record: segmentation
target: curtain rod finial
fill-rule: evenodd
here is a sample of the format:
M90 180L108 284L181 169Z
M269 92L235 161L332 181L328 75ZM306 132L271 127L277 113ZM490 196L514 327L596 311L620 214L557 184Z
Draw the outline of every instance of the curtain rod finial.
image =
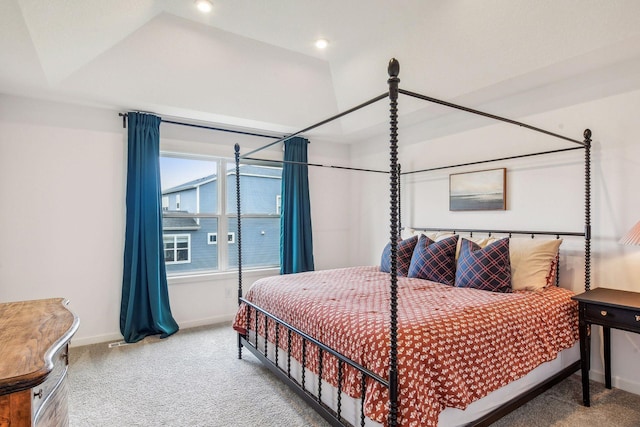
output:
M127 113L118 113L119 116L122 117L123 123L123 129L126 129L127 125Z
M592 133L591 130L587 128L587 129L584 130L584 134L583 134L585 139L589 139L590 141Z
M240 146L237 142L234 147L236 153L239 153L240 149Z

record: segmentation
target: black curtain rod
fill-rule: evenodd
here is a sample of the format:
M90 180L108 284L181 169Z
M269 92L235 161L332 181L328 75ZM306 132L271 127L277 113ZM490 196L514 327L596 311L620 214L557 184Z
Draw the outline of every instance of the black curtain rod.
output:
M241 158L245 158L260 151L276 144L287 140L300 134L316 128L360 109L363 108L380 100L388 97L388 93L384 93L352 108L329 118L308 127L292 134L284 137L278 140L240 156Z
M434 103L460 110L492 119L505 122L516 125L561 139L575 143L584 146L584 142L567 137L517 121L492 114L448 102L402 89L399 89L399 93L403 94Z
M282 137L278 136L268 135L237 130L227 129L210 126L196 124L177 121L172 120L168 120L161 118L161 122L171 124L190 127L205 129L224 132L253 136L274 139L279 139ZM127 113L119 113L119 116L123 117L123 128L126 128Z
M568 148L548 151L527 154L521 155L517 155L506 157L494 159L470 162L453 165L443 166L437 167L406 172L402 172L401 175L406 175L424 172L427 172L465 166L481 164L507 160L521 158L529 157L547 154L557 153L576 150L584 149L584 147L572 147Z
M385 171L369 169L357 168L342 166L330 165L326 165L314 163L310 163L291 161L277 160L243 157L243 160L248 160L262 162L266 162L282 164L295 164L312 166L319 167L323 167L337 169L357 171L372 172L378 173L389 174L389 171Z

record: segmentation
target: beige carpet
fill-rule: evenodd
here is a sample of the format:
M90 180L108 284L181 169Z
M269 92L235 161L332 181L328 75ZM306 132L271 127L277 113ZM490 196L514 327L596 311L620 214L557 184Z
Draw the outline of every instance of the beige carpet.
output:
M265 368L246 349L242 360L237 359L236 335L228 324L184 330L167 339L148 338L141 343L110 349L105 343L71 349L69 380L70 390L70 427L191 426L213 427L218 426L325 426L329 425ZM597 383L592 384L592 408L586 408L581 405L581 390L579 377L573 376L494 424L498 427L517 426L640 427L640 397L617 389L607 390Z

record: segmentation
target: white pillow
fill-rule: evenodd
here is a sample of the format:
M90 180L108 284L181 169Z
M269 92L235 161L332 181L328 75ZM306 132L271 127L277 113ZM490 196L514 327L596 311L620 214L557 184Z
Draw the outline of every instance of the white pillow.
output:
M459 257L460 252L461 248L461 244L463 239L469 240L475 243L481 247L479 248L483 248L494 242L498 240L498 239L491 237L466 237L460 236L458 240L455 257L456 261Z
M449 237L453 236L454 234L450 232L432 232L428 233L424 231L412 229L404 229L402 234L403 238L413 237L415 235L424 235L434 242L437 242Z
M401 238L404 240L408 238L415 236L413 235L418 235L419 237L420 232L411 228L408 228L404 227L401 231Z
M547 239L511 238L509 244L510 257L512 280L512 288L515 290L539 290L544 288L547 284L547 277L558 252L562 239Z

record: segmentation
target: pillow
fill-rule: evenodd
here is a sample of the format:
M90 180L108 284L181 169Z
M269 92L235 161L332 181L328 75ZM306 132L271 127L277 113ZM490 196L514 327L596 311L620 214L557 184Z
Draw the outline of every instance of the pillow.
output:
M397 276L407 276L414 248L418 240L418 236L414 236L407 239L399 241L397 247ZM380 271L390 273L391 267L391 246L389 242L382 251Z
M453 236L456 235L452 232L446 232L438 231L440 232L432 233L434 237L431 237L432 240L436 242L440 241ZM427 235L428 238L431 235Z
M511 265L512 283L514 290L540 290L547 286L549 273L552 269L552 264L557 256L562 239L547 239L511 238L509 248Z
M462 239L460 255L458 261L455 279L455 286L479 289L497 292L511 292L511 272L509 254L509 238L502 238L484 248L466 239Z
M471 241L475 243L482 248L486 247L488 245L496 241L497 239L493 237L483 237L479 238L473 237L468 237L464 238L465 239ZM461 245L463 239L461 238L458 241L455 258L458 259L459 257Z
M408 277L424 279L448 285L453 286L455 281L455 271L456 269L455 258L458 236L456 235L435 242L423 234L419 239L413 253L408 272Z
M401 237L402 239L406 239L415 236L413 235L418 235L421 233L420 232L411 228L407 228L403 227L403 228L401 231Z

